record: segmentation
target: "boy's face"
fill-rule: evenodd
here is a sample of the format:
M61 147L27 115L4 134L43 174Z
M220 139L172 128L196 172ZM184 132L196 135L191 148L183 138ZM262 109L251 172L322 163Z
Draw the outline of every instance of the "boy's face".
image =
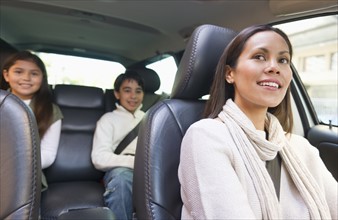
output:
M120 91L114 91L115 97L119 100L120 104L121 105L127 110L132 113L134 113L138 107L142 104L144 93L140 85L135 80L131 79L128 79L123 81L119 90Z

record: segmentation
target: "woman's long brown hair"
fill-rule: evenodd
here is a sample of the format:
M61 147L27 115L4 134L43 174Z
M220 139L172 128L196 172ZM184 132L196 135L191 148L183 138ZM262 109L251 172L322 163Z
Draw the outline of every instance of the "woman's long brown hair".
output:
M206 104L204 112L204 116L211 118L216 118L221 111L224 105L229 98L234 99L234 89L233 84L229 84L225 79L226 72L229 71L229 67L234 68L236 67L238 59L243 50L246 43L250 37L259 32L268 31L272 31L280 35L286 42L289 48L290 55L292 58L292 46L286 34L280 30L276 28L272 27L268 25L255 25L247 28L240 32L230 43L225 49L219 61L217 66L215 75L210 91L210 97ZM273 108L268 108L268 112L269 112L276 116L280 122L283 128L287 133L291 133L293 125L293 119L291 105L291 96L290 85L284 98L280 104Z

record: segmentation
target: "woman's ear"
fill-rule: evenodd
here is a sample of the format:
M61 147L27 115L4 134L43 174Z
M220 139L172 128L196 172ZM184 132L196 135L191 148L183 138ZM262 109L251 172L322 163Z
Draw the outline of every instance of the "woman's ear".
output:
M119 100L120 99L120 95L119 92L114 90L114 94L116 99Z
M231 67L227 65L225 71L225 79L229 84L233 84L234 83L233 72L232 68Z

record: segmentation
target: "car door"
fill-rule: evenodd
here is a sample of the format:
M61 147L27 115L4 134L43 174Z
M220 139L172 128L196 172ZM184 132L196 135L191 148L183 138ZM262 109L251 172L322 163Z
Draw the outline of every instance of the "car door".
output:
M294 71L294 77L292 85L292 93L295 106L296 104L295 121L296 133L304 135L313 146L317 147L325 164L337 181L338 179L338 130L337 126L338 122L337 117L338 117L337 82L338 51L337 36L338 31L337 24L338 17L336 13L329 15L319 15L315 17L300 19L296 21L281 24L276 26L284 31L288 34L293 46L294 54L292 59Z

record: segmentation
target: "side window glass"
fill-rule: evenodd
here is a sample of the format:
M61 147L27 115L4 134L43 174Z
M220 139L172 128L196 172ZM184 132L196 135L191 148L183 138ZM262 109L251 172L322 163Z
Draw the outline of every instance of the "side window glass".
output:
M125 72L125 67L121 64L117 62L107 61L103 60L80 57L49 53L35 52L36 55L40 57L43 61L46 67L48 76L48 83L51 85L62 84L66 84L81 85L98 87L104 89L113 89L113 85L115 80L118 75Z
M337 98L338 92L337 85L338 81L337 74L337 58L338 49L337 38L338 32L337 15L333 15L329 16L319 17L304 20L287 23L275 26L285 31L289 37L294 49L293 62L306 88L316 112L319 119L322 123L329 124L330 122L334 125L338 125L337 116L338 118L338 102Z
M177 66L174 57L170 56L169 57L165 57L165 58L147 65L146 67L150 69L152 69L159 75L161 83L159 90L155 92L159 94L163 92L167 94L170 94L171 92L175 77L177 69Z

